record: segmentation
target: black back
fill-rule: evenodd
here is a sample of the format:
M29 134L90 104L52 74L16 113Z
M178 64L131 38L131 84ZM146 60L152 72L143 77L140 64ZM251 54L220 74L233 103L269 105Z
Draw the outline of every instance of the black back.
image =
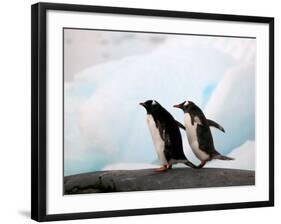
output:
M153 118L160 133L161 138L162 138L165 143L165 147L164 151L167 161L171 159L182 160L186 160L183 150L182 140L181 135L178 124L171 114L163 107L156 101L152 101L150 100L143 103L147 106L144 107L147 109L147 113L152 115Z

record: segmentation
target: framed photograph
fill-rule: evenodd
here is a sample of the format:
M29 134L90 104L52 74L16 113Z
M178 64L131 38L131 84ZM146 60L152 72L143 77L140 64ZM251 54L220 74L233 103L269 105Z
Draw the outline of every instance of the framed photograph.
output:
M32 200L31 216L33 220L44 221L123 216L273 206L274 202L274 18L266 17L216 14L129 8L43 3L32 5Z

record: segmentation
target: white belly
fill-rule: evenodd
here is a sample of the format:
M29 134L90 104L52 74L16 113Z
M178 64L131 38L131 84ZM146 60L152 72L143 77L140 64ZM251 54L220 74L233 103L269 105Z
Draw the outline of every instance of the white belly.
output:
M195 121L192 126L191 118L189 113L185 113L184 116L184 121L186 129L186 133L188 140L190 146L193 152L199 160L204 161L209 159L209 155L200 149L199 146L196 130L197 128L197 124Z
M152 116L153 115L147 115L147 121L148 125L152 138L156 151L158 157L162 165L168 164L166 158L164 154L164 142L161 137L158 129L156 126L155 122Z

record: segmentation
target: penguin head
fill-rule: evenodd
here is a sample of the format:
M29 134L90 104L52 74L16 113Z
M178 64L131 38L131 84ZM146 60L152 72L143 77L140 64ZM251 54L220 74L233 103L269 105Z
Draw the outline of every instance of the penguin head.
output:
M150 113L157 110L161 108L161 105L155 100L148 100L144 102L141 102L140 105L144 107L146 109L147 113Z
M181 103L173 106L173 107L181 109L185 112L186 112L195 105L192 101L185 101Z

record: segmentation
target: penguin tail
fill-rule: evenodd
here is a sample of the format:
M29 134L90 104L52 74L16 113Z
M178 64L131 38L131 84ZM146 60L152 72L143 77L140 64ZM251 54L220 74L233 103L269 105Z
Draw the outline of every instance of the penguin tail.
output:
M234 158L226 156L219 154L217 155L215 155L214 154L213 159L224 160L234 160Z
M187 166L193 168L197 168L197 166L193 164L193 163L188 160L187 160L183 163Z

